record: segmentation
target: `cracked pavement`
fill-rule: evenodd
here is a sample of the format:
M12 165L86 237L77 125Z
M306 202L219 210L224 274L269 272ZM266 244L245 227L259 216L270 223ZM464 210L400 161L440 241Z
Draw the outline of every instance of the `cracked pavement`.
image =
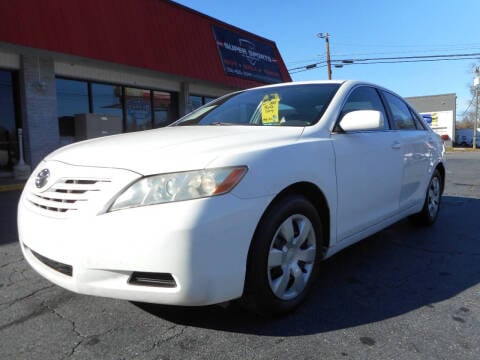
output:
M197 308L171 307L78 295L53 285L35 273L24 261L19 248L16 227L16 204L19 192L0 192L0 359L113 359L280 359L477 359L480 351L480 234L478 217L480 213L480 156L478 152L448 153L447 184L439 220L433 228L416 228L403 221L343 251L322 264L322 275L305 304L291 315L276 319L258 319L232 305Z

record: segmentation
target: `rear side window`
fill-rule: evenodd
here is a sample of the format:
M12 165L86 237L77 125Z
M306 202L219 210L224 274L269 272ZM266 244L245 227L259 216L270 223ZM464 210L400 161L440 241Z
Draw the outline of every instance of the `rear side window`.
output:
M412 109L412 108L410 109L413 116L416 121L416 123L417 129L422 130L427 130L428 128L428 126L422 116Z
M413 130L417 129L416 122L407 104L403 100L396 96L387 92L383 92L384 97L389 108L392 116L392 125L394 129L403 130Z

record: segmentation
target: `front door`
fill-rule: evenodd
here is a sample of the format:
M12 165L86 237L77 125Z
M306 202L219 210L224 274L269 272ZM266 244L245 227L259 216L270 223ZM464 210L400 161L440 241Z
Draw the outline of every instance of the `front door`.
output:
M376 110L382 112L385 120L383 129L364 131L355 131L343 133L333 133L332 138L335 150L338 193L337 212L338 216L337 237L340 241L356 241L359 233L365 231L395 214L399 208L399 201L402 178L402 153L397 131L392 131L387 120L386 112L377 90L372 87L363 86L355 88L349 96L340 115L340 118L350 111L361 110Z

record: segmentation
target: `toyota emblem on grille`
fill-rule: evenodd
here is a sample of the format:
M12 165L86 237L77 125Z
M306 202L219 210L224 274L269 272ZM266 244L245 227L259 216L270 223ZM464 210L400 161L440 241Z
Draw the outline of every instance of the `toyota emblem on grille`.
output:
M41 188L45 186L47 184L49 176L50 176L50 171L47 169L43 169L38 173L36 177L35 182L36 187L40 189Z

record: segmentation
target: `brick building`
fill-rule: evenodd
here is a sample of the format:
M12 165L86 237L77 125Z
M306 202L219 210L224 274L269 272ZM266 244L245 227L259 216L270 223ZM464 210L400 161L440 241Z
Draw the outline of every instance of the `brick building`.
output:
M47 0L41 1L18 0L0 2L0 173L7 174L18 160L17 129L23 128L25 159L33 168L48 153L60 146L91 137L123 132L135 131L165 126L190 110L230 91L291 80L284 63L274 42L217 20L171 1L161 0Z

